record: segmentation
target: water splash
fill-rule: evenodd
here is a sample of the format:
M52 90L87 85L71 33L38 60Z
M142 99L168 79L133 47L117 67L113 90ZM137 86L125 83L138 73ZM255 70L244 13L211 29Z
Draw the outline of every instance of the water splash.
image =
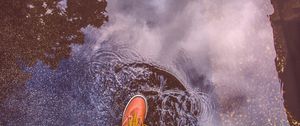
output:
M111 51L100 50L91 57L89 67L89 72L88 76L90 81L89 85L91 86L90 97L93 105L97 108L101 115L102 119L101 123L106 124L113 124L115 121L115 125L119 124L121 120L122 112L126 104L131 97L136 94L142 94L146 96L149 104L149 110L148 117L145 124L152 125L198 125L204 122L210 121L212 105L209 96L203 93L195 91L194 92L187 90L187 86L182 83L174 76L166 70L164 70L152 64L143 63L128 57L133 56L138 56L128 52L120 53L111 52ZM127 55L120 55L125 54Z

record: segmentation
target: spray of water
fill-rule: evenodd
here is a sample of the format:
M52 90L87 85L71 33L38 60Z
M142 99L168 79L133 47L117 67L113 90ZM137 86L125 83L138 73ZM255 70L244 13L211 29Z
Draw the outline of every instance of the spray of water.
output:
M212 106L210 96L202 92L192 92L168 71L156 65L150 63L145 60L141 60L138 55L124 49L115 48L110 50L107 48L104 50L97 51L90 59L89 71L87 75L89 82L84 89L88 89L89 95L93 105L98 109L99 115L102 118L100 124L115 125L120 124L122 113L121 113L130 97L136 94L142 94L146 96L149 104L149 109L148 118L146 120L146 124L151 125L197 125L206 123L210 121L210 116L212 116Z

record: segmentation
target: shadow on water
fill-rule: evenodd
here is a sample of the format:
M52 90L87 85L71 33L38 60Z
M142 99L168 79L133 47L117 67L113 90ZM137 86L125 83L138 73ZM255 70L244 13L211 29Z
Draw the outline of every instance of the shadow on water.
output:
M111 124L111 122L116 122L115 125L120 124L123 110L131 97L136 94L142 94L146 96L149 106L149 112L146 120L146 124L151 125L198 125L202 122L206 122L211 115L210 111L211 107L209 97L203 93L199 92L189 91L184 84L169 72L153 64L134 61L129 61L127 57L123 57L113 52L105 51L98 51L91 59L88 77L90 81L88 85L92 87L86 87L86 89L91 89L90 94L92 104L97 106L98 110L103 118L101 123L106 123Z

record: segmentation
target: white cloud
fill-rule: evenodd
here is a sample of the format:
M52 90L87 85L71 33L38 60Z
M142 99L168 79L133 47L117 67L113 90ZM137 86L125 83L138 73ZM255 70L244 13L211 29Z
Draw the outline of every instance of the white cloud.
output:
M62 11L60 12L65 13L68 6L67 5L67 0L62 0L58 2L57 7Z
M105 26L99 29L98 33L93 36L98 39L94 46L94 50L101 48L100 43L106 40L116 43L126 45L148 59L176 70L174 66L179 62L177 58L180 52L184 51L187 57L191 59L191 68L196 70L199 75L205 74L215 87L215 92L218 97L220 106L229 98L242 97L242 103L237 107L227 113L220 111L221 121L224 125L242 125L258 125L267 125L269 119L280 125L287 125L280 88L280 86L274 64L275 52L273 45L272 30L268 17L273 11L270 1L266 0L193 0L189 1L177 0L170 1L166 0L161 1L133 0L109 0L107 8L110 20ZM181 72L179 76L187 76L188 73Z

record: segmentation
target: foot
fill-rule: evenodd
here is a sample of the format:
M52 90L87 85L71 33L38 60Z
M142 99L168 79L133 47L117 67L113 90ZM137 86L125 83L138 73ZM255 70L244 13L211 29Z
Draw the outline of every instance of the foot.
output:
M126 107L123 113L122 122L122 126L140 126L144 125L144 121L146 117L147 113L148 106L147 103L146 98L142 95L136 95L132 97L126 106Z

